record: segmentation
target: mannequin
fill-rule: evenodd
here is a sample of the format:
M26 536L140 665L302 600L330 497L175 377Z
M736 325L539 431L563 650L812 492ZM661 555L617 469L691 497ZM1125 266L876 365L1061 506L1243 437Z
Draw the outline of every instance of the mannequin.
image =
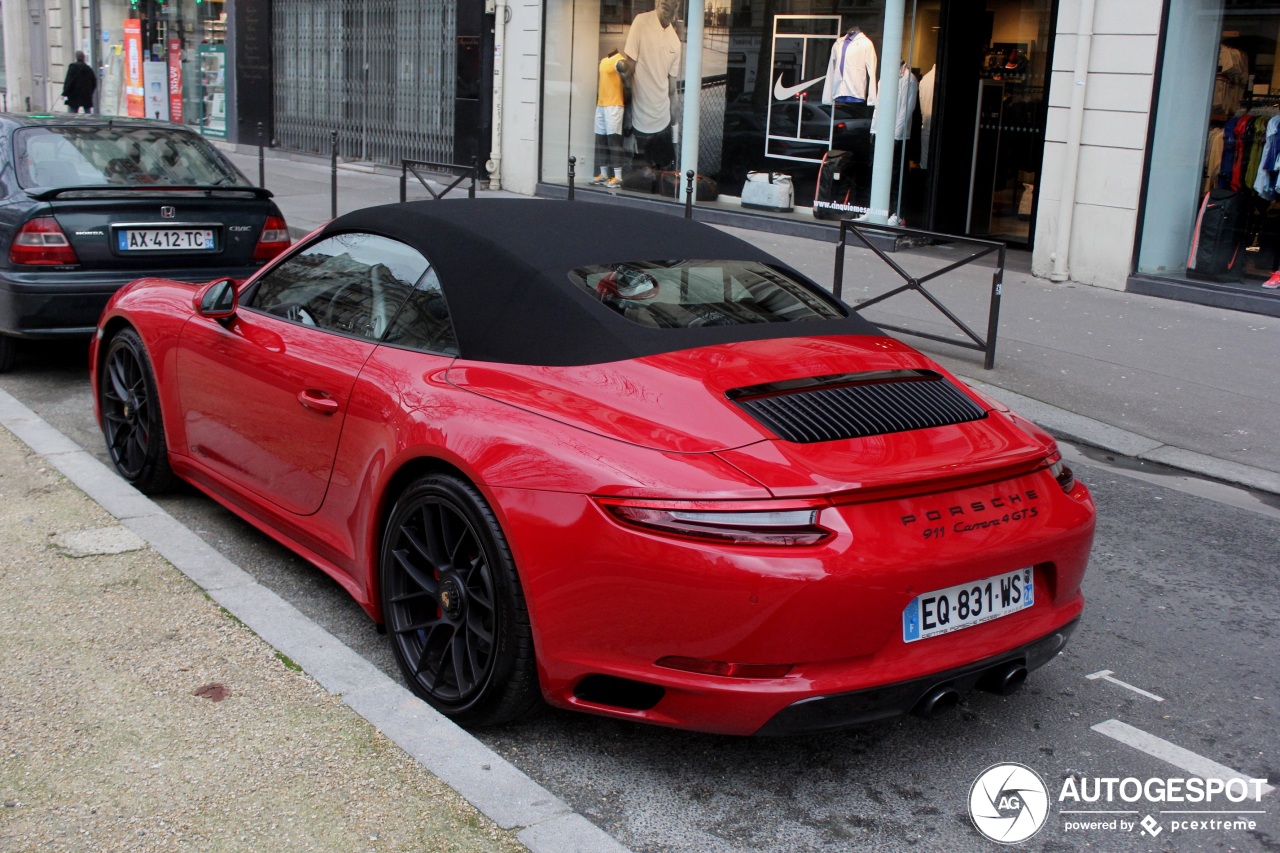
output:
M624 77L628 70L624 57L613 49L599 64L598 96L595 117L595 151L596 173L591 183L615 189L620 187L625 156L623 137L623 128L625 104Z
M628 64L632 98L632 126L637 142L652 166L665 169L676 161L672 128L676 121L676 81L680 72L682 44L674 24L678 3L674 0L657 0L655 10L638 14L631 24L623 51Z
M873 107L877 101L877 57L874 44L857 26L853 26L835 42L832 48L822 102L826 104L863 104Z

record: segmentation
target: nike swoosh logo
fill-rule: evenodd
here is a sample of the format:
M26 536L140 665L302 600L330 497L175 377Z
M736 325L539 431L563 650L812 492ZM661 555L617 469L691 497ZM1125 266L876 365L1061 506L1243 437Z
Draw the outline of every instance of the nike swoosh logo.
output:
M816 83L825 79L825 75L801 83L794 86L786 87L782 86L782 75L780 74L775 86L773 94L776 100L786 100L808 88Z

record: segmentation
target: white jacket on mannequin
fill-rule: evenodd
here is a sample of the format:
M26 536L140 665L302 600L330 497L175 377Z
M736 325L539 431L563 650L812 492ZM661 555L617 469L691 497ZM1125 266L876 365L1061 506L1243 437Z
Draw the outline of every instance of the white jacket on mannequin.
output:
M833 46L822 98L823 103L830 104L840 99L854 99L875 106L878 97L877 58L875 47L869 37L859 30L840 37Z

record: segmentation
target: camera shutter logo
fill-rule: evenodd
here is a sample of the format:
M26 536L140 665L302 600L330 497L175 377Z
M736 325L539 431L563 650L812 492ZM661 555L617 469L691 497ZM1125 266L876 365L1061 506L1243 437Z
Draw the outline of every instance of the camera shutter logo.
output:
M1033 770L1023 765L1014 763L1002 763L991 766L978 776L970 790L969 803L970 816L976 828L989 839L1004 844L1015 844L1029 839L1039 831L1046 821L1049 809L1048 789L1042 778Z

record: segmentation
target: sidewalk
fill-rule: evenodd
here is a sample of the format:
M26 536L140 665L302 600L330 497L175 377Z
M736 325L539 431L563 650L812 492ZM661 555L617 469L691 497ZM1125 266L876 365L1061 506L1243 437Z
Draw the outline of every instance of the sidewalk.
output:
M1060 437L1267 492L1280 494L1280 351L1280 322L1271 318L1068 283L1056 284L1030 276L1028 253L1012 251L1005 279L995 369L983 370L981 354L918 338L905 339L990 394L1042 424ZM296 237L328 221L330 211L329 163L272 152L266 161L266 180ZM832 283L835 243L725 227L828 286ZM991 267L968 266L928 286L972 328L985 334ZM339 166L339 212L398 200L399 173L352 164ZM870 309L867 316L876 321L947 336L956 330L916 294L902 294ZM843 297L855 304L902 283L869 250L849 247ZM956 251L941 249L894 256L916 275L958 259ZM258 173L257 155L229 154L254 181ZM431 197L410 178L409 199ZM583 191L578 197L586 203L593 193ZM461 187L448 197L466 197Z
M524 851L513 831L504 831L212 600L136 535L73 486L43 459L0 428L0 526L7 532L0 562L0 803L0 849L15 851L91 850L358 851Z
M490 748L415 697L406 686L348 647L135 489L93 455L0 388L0 522L8 532L0 568L0 850L167 850L320 851L626 853L626 848Z

